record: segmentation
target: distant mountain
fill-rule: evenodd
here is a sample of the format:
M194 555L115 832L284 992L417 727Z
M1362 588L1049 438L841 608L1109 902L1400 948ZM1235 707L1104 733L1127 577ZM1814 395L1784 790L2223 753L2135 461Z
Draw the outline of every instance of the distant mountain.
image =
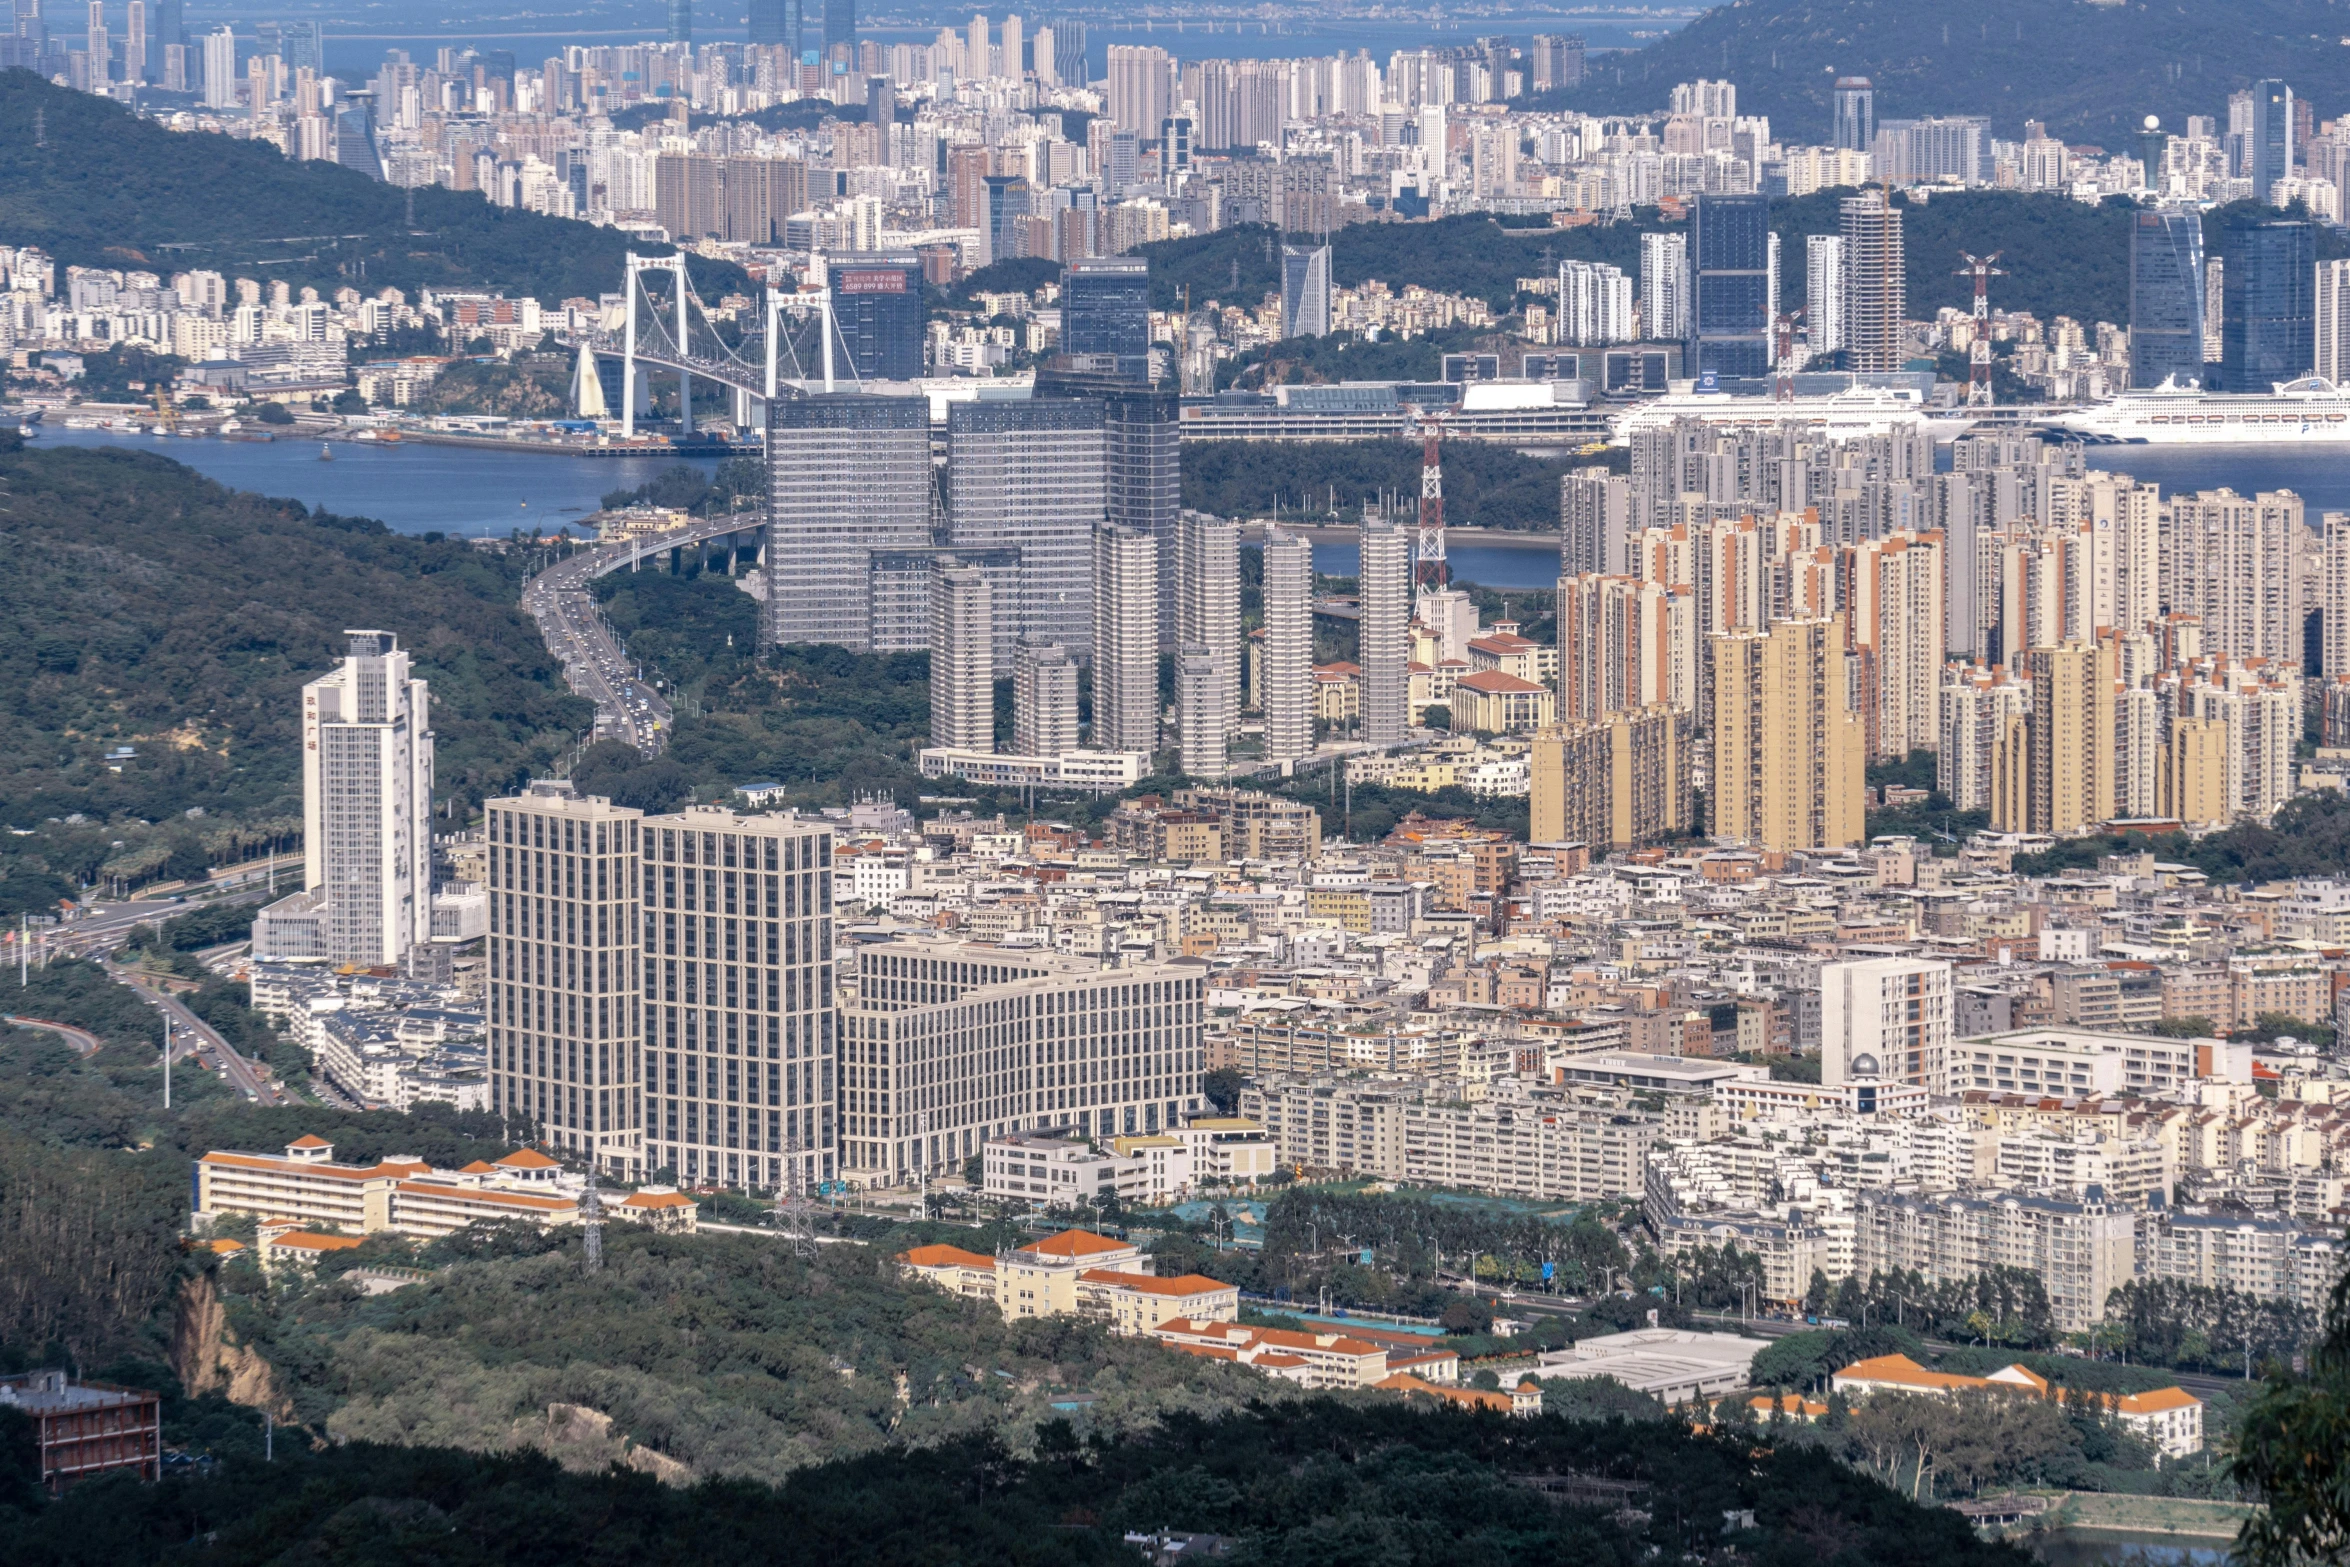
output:
M106 99L54 86L25 70L0 71L0 243L41 247L60 263L169 272L202 268L332 290L345 284L363 289L497 289L553 302L618 289L628 249L666 255L671 247L638 243L619 231L490 204L477 194L424 186L414 192L413 222L406 191L328 162L287 159L266 143L169 130ZM743 274L729 264L696 261L696 288L740 287Z
M2350 60L2350 4L2342 0L2195 0L1983 0L1963 8L1901 0L1735 0L1641 51L1595 57L1585 86L1549 100L1604 114L1661 109L1673 84L1703 77L1736 81L1741 111L1769 115L1781 140L1815 143L1828 139L1832 83L1839 74L1871 77L1879 117L1988 113L2002 138L2019 137L2025 118L2041 119L2062 139L2118 147L2149 112L2176 134L2190 113L2225 118L2228 93L2272 75L2317 99L2321 119L2350 106L2334 102Z

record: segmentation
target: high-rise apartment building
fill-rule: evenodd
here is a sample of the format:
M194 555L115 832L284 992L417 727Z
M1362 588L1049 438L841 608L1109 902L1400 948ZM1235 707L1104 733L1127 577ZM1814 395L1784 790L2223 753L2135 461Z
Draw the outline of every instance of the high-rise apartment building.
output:
M1709 829L1715 837L1775 851L1856 844L1862 838L1865 737L1862 716L1850 709L1844 626L1840 616L1777 621L1766 630L1742 631L1712 638L1712 785L1708 801Z
M1594 346L1634 340L1637 336L1632 282L1619 268L1599 263L1569 260L1560 266L1556 341L1572 346Z
M1061 354L1097 373L1110 373L1128 381L1145 382L1150 376L1150 311L1148 263L1139 257L1074 258L1064 266L1061 289Z
M1901 211L1891 207L1880 189L1841 199L1840 226L1846 283L1843 341L1852 369L1869 372L1899 371L1905 359L1906 270Z
M1175 692L1180 744L1179 765L1184 774L1194 778L1221 778L1227 770L1227 736L1222 667L1216 655L1206 646L1183 644L1175 654Z
M929 676L931 745L937 747L986 752L994 751L993 648L995 610L988 581L976 568L944 565L933 577Z
M2302 637L2304 504L2292 491L2270 491L2249 498L2224 489L2172 497L2162 538L2162 600L2173 613L2199 616L2204 652L2228 657L2298 663L2304 654Z
M1292 761L1310 756L1315 746L1315 717L1313 600L1314 574L1311 542L1304 538L1275 530L1268 530L1263 559L1263 638L1257 656L1262 664L1256 682L1265 725L1265 755L1270 762Z
M1823 356L1844 348L1847 304L1847 279L1843 236L1817 234L1806 236L1806 306L1807 344L1813 356Z
M1528 60L1530 91L1537 93L1573 88L1581 85L1585 71L1586 45L1581 35L1536 35L1532 38Z
M1078 669L1067 648L1058 644L1022 642L1015 653L1014 692L1014 754L1026 756L1059 756L1079 748Z
M1839 594L1852 654L1860 661L1866 741L1871 760L1906 758L1913 750L1933 748L1939 741L1938 691L1945 662L1945 559L1942 534L1904 530L1847 547L1838 560L1842 579Z
M1693 710L1697 703L1699 642L1695 594L1631 576L1585 573L1560 577L1556 589L1560 716L1564 720L1593 720L1611 713L1672 704Z
M1157 660L1158 551L1156 540L1131 530L1103 523L1092 535L1092 750L1150 754L1157 750L1159 719Z
M489 910L486 993L491 1107L513 1135L560 1149L615 1177L641 1180L649 1170L644 1139L644 1028L639 894L643 813L599 796L580 796L566 779L533 783L522 795L485 801Z
M761 637L767 646L814 642L867 651L873 649L869 573L870 558L877 551L925 549L931 543L931 474L928 398L820 394L772 401L768 406L768 546L764 563L766 590Z
M1663 841L1686 832L1692 823L1694 722L1686 709L1659 705L1543 727L1532 738L1530 756L1530 842L1582 842L1594 848L1629 849Z
M1632 500L1629 480L1598 467L1567 474L1561 478L1561 577L1587 574L1620 575L1626 571Z
M1411 533L1393 522L1366 514L1358 536L1358 658L1361 686L1360 740L1373 747L1399 745L1408 737L1410 624L1412 600L1413 541Z
M834 318L847 363L842 369L860 378L911 381L923 375L923 281L920 255L907 251L831 253L824 260ZM729 185L736 165L747 160L729 160Z
M1690 373L1702 377L1708 372L1729 377L1767 376L1773 360L1769 314L1769 198L1760 194L1704 194L1696 197L1689 235L1691 291L1687 360Z
M989 1137L1020 1131L1073 1130L1088 1136L1145 1135L1169 1128L1200 1108L1201 1035L1206 967L1188 960L1104 969L1098 959L940 942L904 941L866 947L859 953L855 990L843 1011L842 1159L851 1177L906 1181L922 1172L957 1173Z
M2028 686L2011 671L1978 664L1954 664L1948 667L1938 693L1940 733L1936 750L1937 787L1959 811L1989 811L1993 797L1995 748L2012 720L2020 720L2028 699Z
M2350 261L2336 260L2317 263L2313 304L2314 372L2339 386L2350 380Z
M1868 1079L1909 1084L1937 1093L1948 1092L1955 1024L1950 964L1913 958L1875 958L1826 964L1821 971L1822 1086L1833 1087Z
M1107 52L1107 81L1106 114L1116 125L1139 136L1152 136L1170 110L1171 59L1167 52L1154 46L1110 45Z
M2131 228L2130 350L2132 387L2151 388L2170 382L2182 388L2200 387L2204 376L2204 261L2200 214L2189 207L2137 212Z
M1689 284L1687 234L1654 232L1641 235L1640 307L1643 339L1654 342L1681 342L1689 336L1688 307Z
M1869 150L1875 139L1875 122L1872 80L1866 77L1849 76L1838 78L1833 87L1832 145L1839 150L1861 152Z
M828 825L775 815L741 815L720 807L697 807L641 823L645 1165L690 1183L804 1192L836 1174L832 830Z
M1327 244L1316 246L1283 246L1282 251L1282 330L1285 337L1322 337L1331 332L1331 250Z
M996 614L1016 613L1021 637L1080 646L1091 630L1090 544L1105 509L1104 405L1087 399L1035 399L1020 401L955 402L948 409L946 490L949 543L956 548L1019 550L1022 588L1017 605L997 605Z
M435 751L427 683L413 675L409 656L388 631L350 630L341 667L302 688L305 890L262 910L253 929L256 955L374 966L402 964L431 938L431 822Z
M2093 645L2076 642L2026 649L2017 662L2030 687L2026 715L2010 719L1994 751L1991 811L1994 830L2064 834L2107 821L2115 817L2117 648L2110 637Z
M202 52L204 103L210 108L234 108L237 104L237 89L240 78L237 68L237 49L233 28L223 26L204 36Z
M2323 514L2323 549L2319 595L2322 640L2320 673L2330 682L2350 673L2350 512L2330 511ZM2329 737L2327 744L2342 743Z
M787 52L787 58L797 61L802 47L803 0L747 0L748 43L768 46L781 45Z
M2262 393L2310 372L2316 355L2314 310L2315 242L2313 225L2305 221L2241 219L2230 223L2223 234L2223 317L2221 325L2220 386L2228 392Z
M1226 738L1239 732L1241 665L1239 526L1235 521L1205 513L1186 512L1179 522L1177 559L1178 587L1177 645L1202 650L1214 665L1209 679L1220 718L1219 727Z

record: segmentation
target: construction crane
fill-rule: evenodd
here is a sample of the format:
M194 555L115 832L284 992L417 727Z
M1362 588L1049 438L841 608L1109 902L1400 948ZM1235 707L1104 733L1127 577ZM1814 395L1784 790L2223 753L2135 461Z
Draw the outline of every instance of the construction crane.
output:
M1443 413L1423 413L1419 424L1423 440L1423 460L1420 501L1415 546L1415 580L1425 592L1442 588L1448 579L1440 444Z
M164 387L158 383L153 389L153 400L158 428L176 435L179 431L179 423L175 406L171 402Z
M1992 383L1993 360L1991 350L1988 299L1988 284L1990 277L2007 275L1994 265L2004 253L1996 251L1982 258L1960 251L1963 263L1952 275L1973 278L1973 333L1969 351L1970 373L1967 406L1991 406L1994 401Z

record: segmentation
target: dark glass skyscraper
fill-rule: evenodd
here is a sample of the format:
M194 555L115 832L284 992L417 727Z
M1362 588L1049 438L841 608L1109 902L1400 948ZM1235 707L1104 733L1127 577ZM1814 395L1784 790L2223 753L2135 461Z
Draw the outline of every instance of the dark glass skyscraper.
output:
M754 45L781 45L788 49L795 62L802 48L803 0L749 0L747 13L748 42Z
M2203 380L2204 276L2201 218L2194 210L2170 209L2136 213L2131 233L2131 386L2148 389L2170 381L2181 387L2200 386Z
M1689 248L1692 287L1688 352L1689 374L1701 376L1710 371L1726 377L1757 377L1769 374L1772 360L1769 313L1769 217L1767 197L1759 194L1707 195L1696 198Z
M822 44L826 59L832 58L837 47L845 46L853 63L857 40L857 21L856 0L823 0L823 23Z
M2274 182L2291 176L2294 159L2294 102L2291 87L2278 79L2257 80L2251 86L2250 173L2256 199L2268 202Z
M923 281L919 256L911 251L833 254L827 258L834 313L851 364L859 377L913 381L923 373Z
M1109 524L1154 538L1162 561L1173 561L1180 515L1179 396L1172 384L1146 382L1075 367L1069 359L1057 357L1038 371L1035 397L1096 399L1104 414L1104 514ZM1171 569L1159 572L1159 645L1174 646L1177 575Z
M1146 381L1149 376L1149 286L1147 261L1133 257L1074 259L1064 267L1061 296L1062 323L1060 353L1089 361L1106 358L1110 372L1129 381Z
M2223 239L2223 295L2221 388L2229 392L2261 392L2309 373L2315 364L2314 280L2315 229L2307 221L2254 221L2230 224Z
M668 40L672 42L692 42L692 0L667 0L666 7Z
M1839 77L1833 87L1834 118L1833 145L1842 150L1868 151L1874 136L1873 85L1868 77Z

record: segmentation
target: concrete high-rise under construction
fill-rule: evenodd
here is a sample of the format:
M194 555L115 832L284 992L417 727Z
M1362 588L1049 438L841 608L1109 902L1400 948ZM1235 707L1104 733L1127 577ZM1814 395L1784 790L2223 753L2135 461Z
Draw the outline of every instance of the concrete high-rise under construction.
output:
M762 641L767 646L816 642L870 652L873 644L869 581L869 558L878 551L922 549L931 543L930 419L928 398L823 394L771 402L768 429L768 525Z
M303 772L305 843L304 891L264 908L254 928L255 955L377 966L401 964L431 939L431 820L434 754L427 683L412 676L409 656L389 631L348 630L342 667L302 688Z
M1104 524L1094 530L1092 574L1092 748L1099 751L1153 753L1157 749L1159 712L1157 670L1158 554L1156 540L1135 531Z
M1313 598L1314 576L1312 546L1306 538L1270 530L1263 551L1263 639L1258 656L1263 661L1257 684L1264 719L1266 759L1277 762L1306 758L1315 750L1315 719Z
M1370 746L1390 746L1404 743L1408 729L1408 693L1413 550L1411 533L1391 521L1366 517L1359 534L1358 596L1359 616L1358 662L1361 670L1361 704L1360 739Z

